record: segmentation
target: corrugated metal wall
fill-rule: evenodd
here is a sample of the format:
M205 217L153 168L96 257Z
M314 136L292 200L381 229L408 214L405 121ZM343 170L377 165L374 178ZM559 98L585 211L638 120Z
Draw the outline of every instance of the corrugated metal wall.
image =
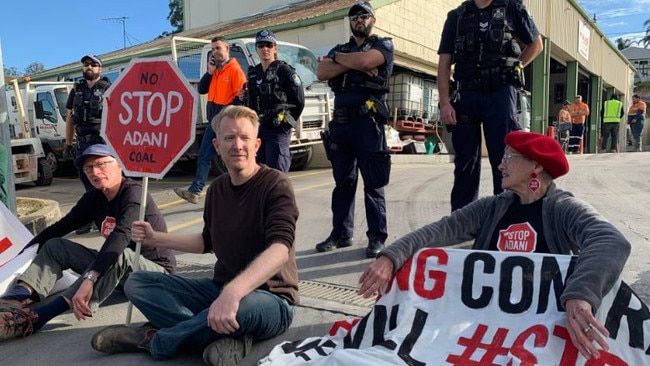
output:
M632 70L627 61L606 39L594 26L592 20L583 10L579 9L574 0L527 0L526 5L541 33L550 40L554 48L553 57L561 57L561 62L572 61L578 61L581 68L593 74L602 76L604 84L615 87L619 91L628 92L631 87ZM578 53L579 41L579 28L581 20L589 30L590 36L589 58L585 59Z

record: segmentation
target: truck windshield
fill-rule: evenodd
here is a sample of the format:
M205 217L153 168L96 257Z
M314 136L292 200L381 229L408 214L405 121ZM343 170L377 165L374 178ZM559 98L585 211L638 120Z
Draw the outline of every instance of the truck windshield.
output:
M67 101L69 92L67 87L63 87L59 88L55 88L54 90L54 94L56 99L56 101L61 117L65 119L65 114L67 113L66 106Z
M302 80L304 86L308 86L317 81L316 71L318 66L317 60L313 53L308 49L291 45L279 44L278 47L278 59L286 62L294 67ZM255 44L252 42L247 44L247 47L254 60L257 65L260 61L255 48Z

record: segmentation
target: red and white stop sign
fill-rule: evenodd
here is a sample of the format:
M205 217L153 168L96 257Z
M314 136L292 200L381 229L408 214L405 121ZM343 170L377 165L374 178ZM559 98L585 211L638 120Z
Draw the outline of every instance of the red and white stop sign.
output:
M197 113L198 95L177 66L168 58L133 59L104 95L101 131L101 135L117 154L117 158L128 176L162 178L175 162L193 142L195 138L195 121Z

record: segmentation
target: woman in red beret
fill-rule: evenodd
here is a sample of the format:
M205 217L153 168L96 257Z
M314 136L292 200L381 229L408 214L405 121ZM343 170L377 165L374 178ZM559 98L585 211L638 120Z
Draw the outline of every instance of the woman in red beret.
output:
M598 349L608 350L606 339L609 335L606 328L592 315L599 306L603 298L616 282L630 253L631 245L621 233L591 206L556 186L554 179L566 174L570 169L562 148L555 139L537 133L514 131L505 136L506 149L499 168L502 173L502 185L504 192L495 196L484 197L458 210L399 239L379 253L378 257L361 276L359 294L369 297L387 283L397 269L401 268L409 257L424 247L444 247L474 240L473 249L579 255L573 274L567 279L565 289L561 296L567 315L567 328L573 343L585 358L599 357ZM527 247L508 248L503 241L510 233L519 234L534 233L535 241Z

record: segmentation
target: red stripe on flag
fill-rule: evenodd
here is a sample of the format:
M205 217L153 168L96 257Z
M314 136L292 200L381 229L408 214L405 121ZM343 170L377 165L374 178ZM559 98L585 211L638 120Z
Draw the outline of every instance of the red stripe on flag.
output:
M9 238L7 237L6 237L1 240L0 241L0 254L1 254L11 247L13 244Z

